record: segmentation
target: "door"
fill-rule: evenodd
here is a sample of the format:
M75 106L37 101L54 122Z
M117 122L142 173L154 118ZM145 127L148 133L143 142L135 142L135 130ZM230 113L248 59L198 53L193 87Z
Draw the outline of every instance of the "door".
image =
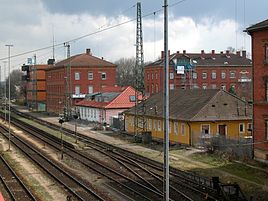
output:
M225 136L226 134L226 125L218 125L219 131L219 135L221 136Z

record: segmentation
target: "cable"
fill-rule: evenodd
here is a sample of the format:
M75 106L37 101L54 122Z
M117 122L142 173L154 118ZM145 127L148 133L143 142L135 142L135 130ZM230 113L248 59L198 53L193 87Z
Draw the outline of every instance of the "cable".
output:
M94 32L86 34L76 38L72 39L68 41L62 42L54 45L54 46L55 47L60 46L65 44L63 43L70 43L75 42L82 39L99 33L121 26L136 20L136 18L135 18L117 24L100 30L98 30ZM40 51L51 48L53 47L53 45L49 45L51 46L48 46L29 51L14 55L10 56L10 58L14 58L19 56L23 56L23 55ZM163 8L159 9L150 13L143 15L142 18L145 18L152 15L155 15L155 13L162 12L163 10ZM173 7L177 5L186 1L188 0L181 0L179 1L174 3L169 6L169 7ZM8 57L3 57L5 58L1 58L0 61L8 59ZM132 5L131 9L133 7Z

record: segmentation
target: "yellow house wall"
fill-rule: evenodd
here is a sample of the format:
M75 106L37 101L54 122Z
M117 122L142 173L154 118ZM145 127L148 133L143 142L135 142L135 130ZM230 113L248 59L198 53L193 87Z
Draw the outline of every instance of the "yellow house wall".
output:
M226 125L226 137L232 139L239 139L239 137L251 136L251 132L247 130L251 121L249 120L241 120L214 122L188 122L190 123L179 121L174 120L170 120L169 129L170 133L169 136L171 142L178 143L186 144L190 145L192 140L192 143L196 143L200 136L202 131L202 124L208 124L210 128L210 135L215 136L219 133L218 129L218 125ZM164 124L163 119L150 117L146 117L147 125L146 131L151 131L153 138L159 139L163 139L164 135ZM125 130L130 133L134 133L134 115L125 115ZM244 123L244 132L239 132L239 125ZM184 135L182 132L182 128L184 124ZM192 134L190 136L190 129ZM177 126L177 129L174 128Z

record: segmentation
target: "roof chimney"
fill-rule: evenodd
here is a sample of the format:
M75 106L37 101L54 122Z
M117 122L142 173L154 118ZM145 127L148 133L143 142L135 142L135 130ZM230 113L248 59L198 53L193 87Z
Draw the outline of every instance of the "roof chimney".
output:
M230 53L230 51L228 50L226 50L226 54L229 55Z
M164 51L161 51L161 59L164 59L165 53ZM168 50L168 56L170 56L170 50Z
M183 50L183 54L186 54L186 50Z
M212 50L212 55L216 54L215 53L215 50Z
M205 52L204 50L201 50L201 55L204 56Z
M181 52L179 51L175 52L178 54Z
M223 55L223 51L221 51L220 54Z
M92 49L88 48L86 50L86 54L91 55L92 55L91 50Z
M236 55L239 56L241 56L240 51L236 51Z
M242 53L242 57L246 58L246 50L243 50Z
M55 59L48 59L47 64L49 65L53 65L55 63Z

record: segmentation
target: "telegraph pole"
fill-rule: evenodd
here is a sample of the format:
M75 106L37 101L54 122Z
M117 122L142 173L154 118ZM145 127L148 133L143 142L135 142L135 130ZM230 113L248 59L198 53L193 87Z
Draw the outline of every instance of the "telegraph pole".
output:
M10 107L11 103L10 96L11 91L10 88L11 88L10 83L11 85L10 78L10 48L14 46L10 44L5 46L9 47L8 48L8 66L9 72L8 70L9 74L9 130L8 135L9 139L8 142L9 140L8 145L8 150L10 150L11 137L10 130L10 117L11 113L10 115L11 112Z
M164 148L164 190L163 188L164 195L163 200L165 201L169 201L169 65L168 44L168 7L167 0L164 0L164 56L164 98Z

